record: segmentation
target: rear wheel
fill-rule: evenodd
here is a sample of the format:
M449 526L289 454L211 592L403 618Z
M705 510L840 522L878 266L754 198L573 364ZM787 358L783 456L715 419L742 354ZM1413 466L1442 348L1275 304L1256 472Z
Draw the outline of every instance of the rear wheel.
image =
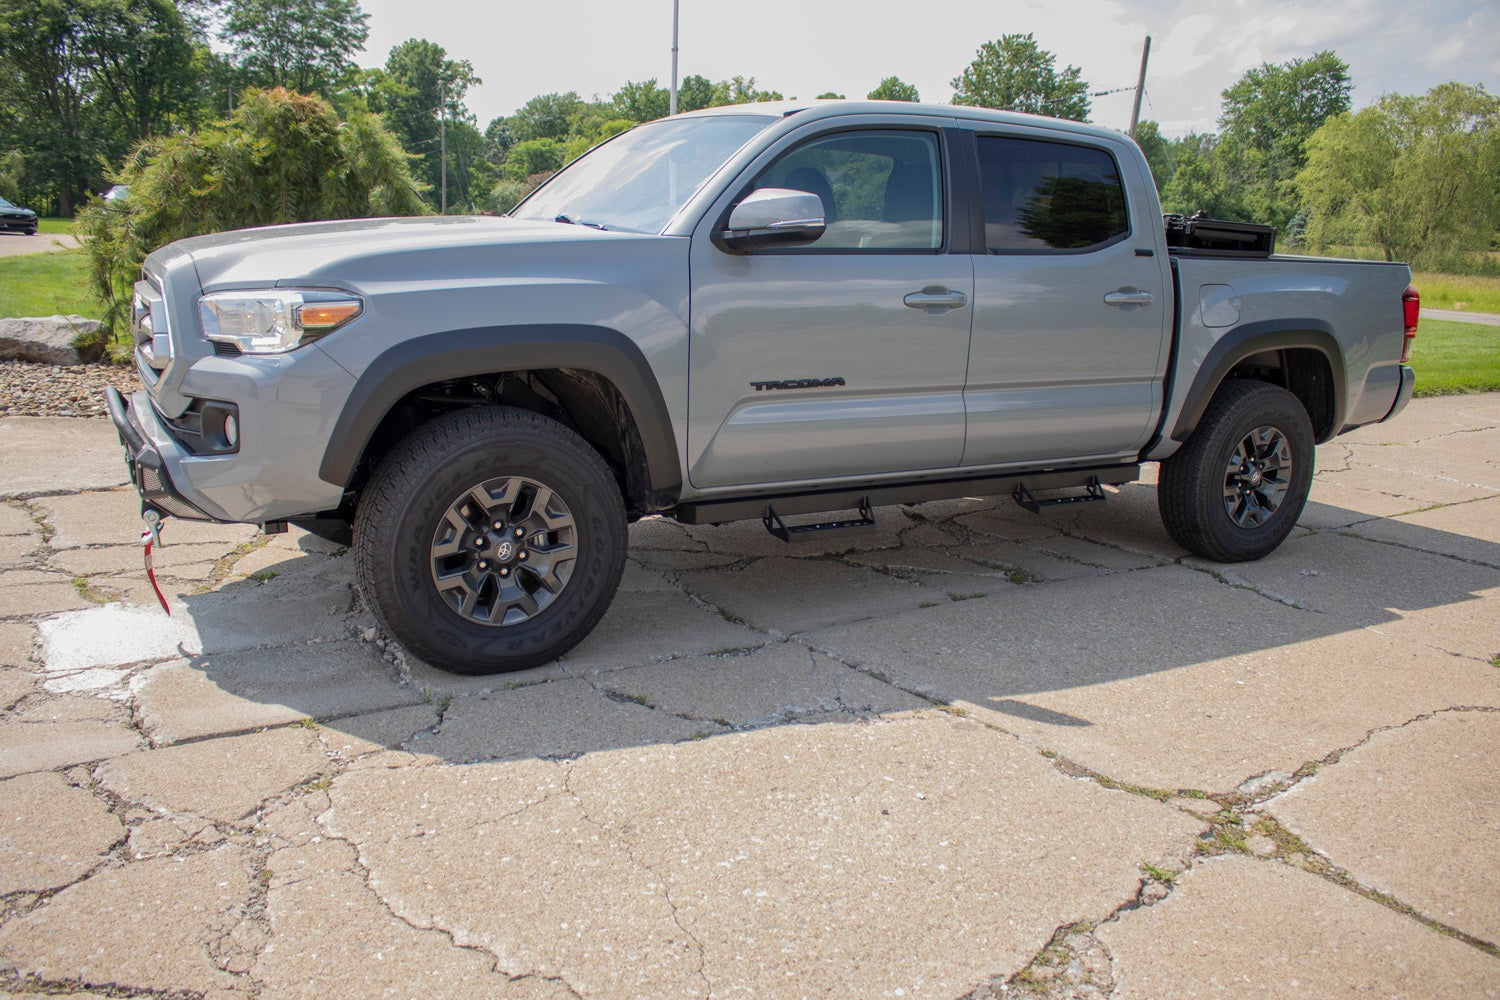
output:
M528 668L553 660L586 636L609 606L623 571L626 539L625 514L616 482L600 456L571 429L526 410L487 406L449 414L417 429L383 460L362 495L353 536L360 584L369 604L385 626L415 654L441 668L461 674L488 674Z
M1225 383L1216 393L1194 434L1182 449L1161 463L1157 500L1165 526L1174 540L1197 555L1223 562L1257 560L1274 550L1292 530L1305 504L1313 475L1315 444L1311 423L1303 404L1288 390L1263 382L1245 380Z

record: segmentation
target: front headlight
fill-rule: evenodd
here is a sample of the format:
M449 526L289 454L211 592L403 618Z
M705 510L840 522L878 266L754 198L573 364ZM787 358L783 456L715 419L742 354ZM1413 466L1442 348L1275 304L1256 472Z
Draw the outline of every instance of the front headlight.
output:
M314 340L353 320L362 312L362 300L348 293L267 289L254 291L231 291L211 293L199 299L200 317L205 337L211 341L235 345L243 353L261 354L282 353Z

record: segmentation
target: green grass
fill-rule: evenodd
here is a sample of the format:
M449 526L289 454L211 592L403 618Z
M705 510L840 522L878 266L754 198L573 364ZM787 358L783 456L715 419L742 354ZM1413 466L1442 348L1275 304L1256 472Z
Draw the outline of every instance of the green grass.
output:
M73 220L60 218L38 218L38 234L67 235L73 235Z
M1433 308L1494 313L1500 313L1500 277L1473 276L1430 272L1414 272L1413 283L1421 295L1421 303L1424 308Z
M74 250L0 258L0 317L21 317L74 314L97 318L102 314L102 306L89 288L86 259L82 251Z
M1494 326L1425 319L1420 322L1412 362L1416 375L1416 396L1428 396L1495 391L1500 391L1500 326Z

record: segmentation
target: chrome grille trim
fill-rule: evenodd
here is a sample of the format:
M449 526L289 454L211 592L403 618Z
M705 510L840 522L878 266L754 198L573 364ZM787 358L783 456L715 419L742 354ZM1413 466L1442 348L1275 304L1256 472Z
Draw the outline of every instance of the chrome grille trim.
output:
M144 274L143 279L135 284L132 302L131 329L138 371L148 388L154 388L158 381L169 371L173 356L170 322L163 293L157 282L148 274Z

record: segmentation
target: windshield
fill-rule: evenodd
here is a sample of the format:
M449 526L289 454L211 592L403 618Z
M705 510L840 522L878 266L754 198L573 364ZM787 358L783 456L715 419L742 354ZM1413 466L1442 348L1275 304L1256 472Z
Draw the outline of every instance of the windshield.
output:
M728 158L775 118L761 115L725 115L696 118L662 120L639 126L599 146L564 169L509 214L518 219L567 222L607 229L643 233L659 233L697 190Z
M0 208L11 208L18 207L2 196L0 196Z

